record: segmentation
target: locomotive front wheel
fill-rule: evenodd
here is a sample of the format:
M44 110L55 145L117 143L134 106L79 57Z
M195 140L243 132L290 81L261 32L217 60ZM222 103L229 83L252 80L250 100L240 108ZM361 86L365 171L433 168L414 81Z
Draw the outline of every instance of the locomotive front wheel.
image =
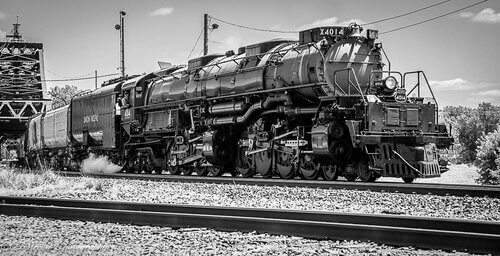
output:
M291 179L293 178L295 174L294 165L292 161L293 156L289 153L277 151L276 154L276 167L278 172L280 176L281 177L285 179Z
M300 162L300 169L301 179L302 177L305 179L310 180L314 180L318 178L321 173L321 165L315 160L313 155L309 154L305 154L301 157Z
M264 178L271 178L273 174L272 171L272 155L270 151L268 150L269 151L260 152L255 154L255 163L256 169L260 175Z
M324 165L326 166L322 166L322 176L324 180L333 181L337 180L340 172L341 172L341 167L337 165Z
M357 164L357 168L358 176L362 182L374 182L376 179L376 177L372 170L370 170L370 168L368 158L369 157L365 156L361 158Z

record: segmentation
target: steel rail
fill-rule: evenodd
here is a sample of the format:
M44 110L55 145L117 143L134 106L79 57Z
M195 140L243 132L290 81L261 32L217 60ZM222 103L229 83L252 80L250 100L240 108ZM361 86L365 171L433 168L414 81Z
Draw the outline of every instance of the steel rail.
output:
M175 205L135 203L125 202L91 201L59 199L9 197L0 197L0 213L10 215L20 215L73 220L84 220L142 225L153 225L179 227L197 227L212 228L217 230L250 232L254 231L275 234L299 236L318 239L333 239L370 241L398 246L413 246L419 248L466 251L476 253L498 253L500 249L500 222L495 222L387 215L353 214L266 209L219 207Z
M111 174L80 173L82 172L58 172L59 174L67 176L86 176L100 178L149 180L156 181L202 183L227 184L270 186L303 187L331 189L340 189L369 191L382 192L392 192L410 194L427 194L447 196L463 196L500 198L500 186L494 186L468 185L444 184L418 183L409 184L405 183L385 182L377 182L371 183L339 181L309 180L294 179L290 180L276 178L270 179L259 178L227 177L188 176L172 175L134 174L115 173Z

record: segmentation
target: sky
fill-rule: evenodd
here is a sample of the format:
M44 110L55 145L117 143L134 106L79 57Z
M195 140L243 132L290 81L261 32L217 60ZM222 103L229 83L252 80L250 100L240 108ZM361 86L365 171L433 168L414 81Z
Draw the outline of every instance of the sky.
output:
M110 78L118 77L120 62L120 38L115 26L119 21L119 10L125 10L125 70L128 75L147 73L159 69L157 62L161 61L186 65L188 60L202 55L202 38L195 44L203 27L203 14L207 13L213 18L209 21L220 26L209 34L209 53L223 53L247 45L276 38L298 39L298 34L257 31L234 26L220 21L266 30L295 31L322 25L345 25L352 21L363 24L408 13L444 1L440 0L382 0L372 1L352 0L348 1L322 0L313 1L283 0L256 0L248 1L226 0L84 0L0 0L0 41L4 41L6 33L10 33L18 15L23 39L30 42L41 42L44 46L44 64L47 87L74 85L81 89L94 89L94 78L75 81L51 81L75 78L92 77L97 69L98 76L118 74L97 79L99 84ZM378 30L382 33L379 38L390 60L392 69L400 72L423 70L429 80L440 107L450 105L475 107L482 102L489 102L500 106L500 49L500 1L490 0L475 6L435 20L392 32L388 31L437 17L481 1L477 0L451 0L419 12L364 27Z

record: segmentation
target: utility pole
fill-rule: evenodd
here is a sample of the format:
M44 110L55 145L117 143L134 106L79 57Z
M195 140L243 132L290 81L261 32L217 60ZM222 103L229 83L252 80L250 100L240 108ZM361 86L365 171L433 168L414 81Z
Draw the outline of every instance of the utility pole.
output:
M122 77L125 77L125 69L124 50L124 16L126 15L125 11L122 10L119 12L120 24L115 25L115 29L120 31L120 61L121 65L120 70L121 68L121 73Z
M204 55L207 55L208 53L208 14L204 14Z
M209 16L208 14L204 14L204 35L204 55L207 55L208 53L208 31L211 30L217 29L220 26L217 24L213 23L209 29Z
M97 70L95 70L95 89L99 88L98 87L97 82Z

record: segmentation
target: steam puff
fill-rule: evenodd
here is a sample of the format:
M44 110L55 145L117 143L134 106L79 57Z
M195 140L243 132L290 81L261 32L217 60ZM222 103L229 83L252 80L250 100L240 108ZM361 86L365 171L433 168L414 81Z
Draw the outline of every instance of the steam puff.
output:
M112 163L109 161L107 156L102 156L96 157L95 154L91 153L88 158L83 161L82 168L81 168L83 172L92 173L116 173L120 171L121 167Z

